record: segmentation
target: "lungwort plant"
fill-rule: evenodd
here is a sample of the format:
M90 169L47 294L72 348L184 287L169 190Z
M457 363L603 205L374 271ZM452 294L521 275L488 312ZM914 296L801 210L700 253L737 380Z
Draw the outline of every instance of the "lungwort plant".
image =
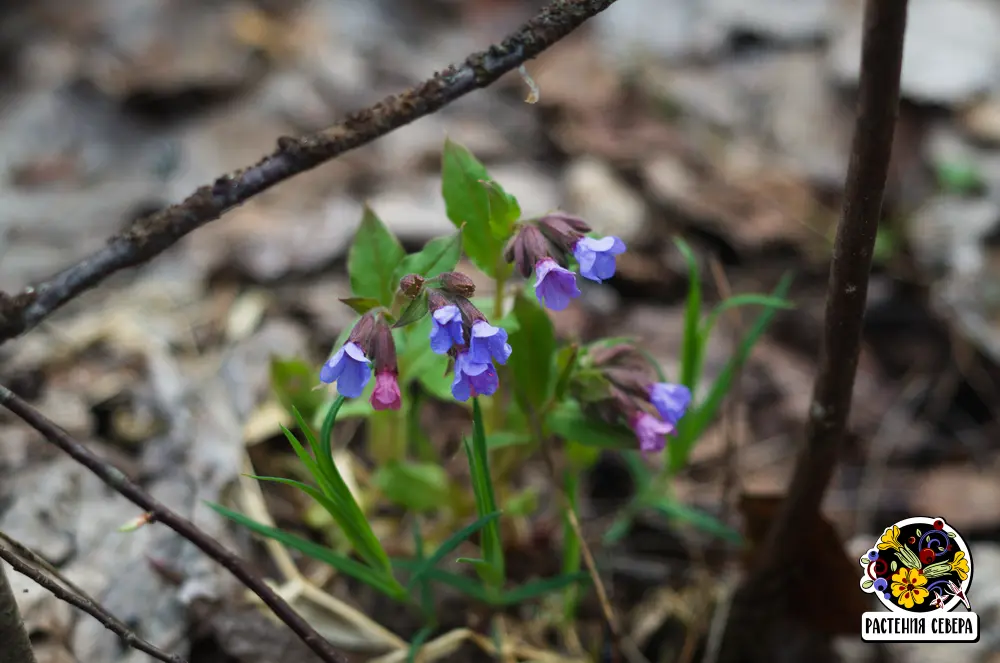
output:
M294 359L274 360L272 374L276 391L294 417L299 436L284 427L284 433L304 468L303 479L256 477L293 486L311 497L329 525L329 547L268 526L217 505L215 509L245 526L327 564L398 601L421 610L431 630L435 622L435 587L444 585L492 606L512 605L560 590L569 621L586 576L580 572L580 543L564 513L563 574L511 587L506 574L501 519L522 519L536 510L535 494L512 487L511 472L548 445L563 443L567 467L564 477L552 477L575 506L579 477L604 450L626 454L640 490L607 535L609 542L625 534L633 515L648 507L728 537L732 533L712 517L676 503L669 495L670 474L682 468L697 440L715 418L739 368L777 309L786 307L787 277L771 296L741 294L704 313L698 264L687 245L676 242L691 268L679 378L672 382L632 338L559 342L546 310L563 310L581 294L580 278L599 284L615 276L617 258L628 249L619 237L595 235L585 219L558 210L534 219L522 218L520 205L464 147L447 140L442 158L442 192L455 233L429 242L410 255L372 209L366 209L347 258L352 297L341 300L358 314L321 368ZM412 517L415 555L407 559L391 559L371 526L371 517L342 476L332 454L335 421L353 418L365 420L367 450L377 465L363 491L404 507ZM420 412L432 399L458 404L471 410L471 431L464 443L472 494L444 470L445 462L420 424ZM723 309L752 304L764 309L716 380L703 390L700 384L705 348ZM477 297L473 279L456 269L463 256L494 284L492 297ZM336 394L288 387L303 380L335 386ZM455 565L460 549L479 551L457 559L470 570ZM421 531L433 522L437 532Z

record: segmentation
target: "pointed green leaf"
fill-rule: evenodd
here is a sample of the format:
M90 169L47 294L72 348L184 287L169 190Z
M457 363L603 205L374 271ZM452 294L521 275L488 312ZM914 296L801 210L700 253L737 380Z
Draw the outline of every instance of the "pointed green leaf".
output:
M686 302L685 315L684 335L682 344L681 383L695 393L701 368L700 364L702 355L701 338L698 333L701 315L701 291L700 274L697 259L687 243L678 237L674 239L674 243L682 254L688 266L688 293Z
M527 583L504 593L502 599L503 605L516 605L549 593L561 590L571 585L589 580L589 575L585 572L566 574Z
M445 201L447 217L460 229L465 223L462 237L463 247L470 260L483 272L490 277L496 277L504 242L494 236L491 229L488 194L481 181L490 179L485 167L464 147L448 139L445 143L442 156L442 193Z
M394 278L396 270L406 255L402 246L394 235L375 213L366 205L361 223L357 231L348 256L348 269L352 291L355 298L368 298L376 300L386 307L390 307L398 285L398 279Z
M498 511L484 516L450 536L435 552L432 556L424 561L422 565L414 568L407 588L411 590L426 574L476 532L497 519L502 513Z
M770 308L764 310L757 318L740 343L735 354L731 357L717 377L704 401L687 413L678 424L677 437L671 440L667 446L670 471L677 471L682 468L696 442L716 417L738 371L748 359L755 345L767 329L778 309ZM772 297L783 298L790 287L792 280L792 274L786 274L772 293Z
M362 315L367 312L373 309L383 305L378 299L367 297L350 297L348 298L341 298L340 301L350 307L357 313Z
M653 503L654 508L669 519L688 524L706 533L719 538L736 543L742 543L742 537L740 533L727 525L714 516L669 498L662 498Z
M512 236L514 223L520 219L521 210L515 197L505 192L503 188L496 182L487 180L480 180L486 190L488 203L490 228L493 237L505 243Z
M703 346L708 342L711 333L721 314L727 310L737 307L755 305L777 309L794 309L794 304L786 300L758 294L743 294L731 297L717 305L709 315L700 330L701 341Z
M553 325L547 313L538 303L519 294L515 299L514 311L519 323L519 329L514 333L509 333L509 342L513 351L508 362L511 370L515 386L515 394L537 410L545 403L552 391L556 348L556 343Z
M406 256L397 269L394 277L397 282L408 274L418 274L428 280L445 272L453 271L461 258L462 244L462 230L458 229L455 233L430 240L420 251Z
M410 302L404 310L399 319L395 324L393 328L402 328L416 323L422 320L428 312L428 296L426 291L424 291Z
M551 410L545 420L549 430L563 439L584 445L610 449L632 449L639 445L634 433L625 426L617 426L586 416L578 402L572 399L567 399Z
M279 542L312 558L325 563L339 571L355 578L397 600L405 600L407 595L404 588L389 574L380 573L354 560L337 554L325 547L292 534L260 523L242 514L210 502L205 502L208 506L220 514L261 535Z

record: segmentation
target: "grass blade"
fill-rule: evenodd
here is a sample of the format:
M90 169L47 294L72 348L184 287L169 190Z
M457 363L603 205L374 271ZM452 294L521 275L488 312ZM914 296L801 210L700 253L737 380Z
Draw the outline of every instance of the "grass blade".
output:
M412 591L413 586L420 581L427 570L436 566L445 557L453 551L476 532L497 519L501 514L500 510L479 518L479 519L450 536L435 552L432 556L423 561L423 565L414 571L407 586L408 590Z
M365 565L349 558L339 555L323 546L279 529L262 524L242 514L210 502L208 506L220 514L261 535L277 541L310 557L323 562L343 573L355 578L397 600L406 600L407 595L405 589L390 575L381 574Z
M689 275L688 291L685 310L684 333L682 348L682 358L680 382L695 393L701 366L701 340L698 332L701 316L701 291L700 274L697 260L693 252L687 243L679 237L674 239L675 244L687 263Z
M684 416L678 424L678 437L668 443L669 462L666 466L671 471L676 471L683 467L694 444L716 416L727 394L738 371L747 360L754 346L766 330L778 309L770 308L762 312L742 340L736 352L729 360L717 378L704 402ZM792 282L792 274L785 274L772 294L775 298L782 298L787 292Z
M794 304L786 300L765 295L753 294L741 294L729 298L717 305L709 315L700 330L702 348L706 346L719 316L727 310L738 307L756 305L776 309L794 309Z
M513 605L553 592L563 589L576 583L589 580L589 574L584 572L573 574L566 574L527 583L504 593L502 600L503 605Z

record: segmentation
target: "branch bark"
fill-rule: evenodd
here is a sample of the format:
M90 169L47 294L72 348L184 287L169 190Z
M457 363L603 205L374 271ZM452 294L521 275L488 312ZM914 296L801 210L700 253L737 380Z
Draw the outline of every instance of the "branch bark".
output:
M438 110L474 90L487 87L508 72L542 53L595 15L611 6L616 0L556 0L499 44L467 57L463 63L451 66L414 87L346 117L341 123L320 132L300 138L279 137L276 150L257 163L218 177L213 183L201 187L183 201L136 222L127 230L109 239L107 246L45 281L16 294L0 293L0 344L31 329L62 306L116 272L149 261L193 231L275 185Z
M0 663L35 663L35 659L27 632L25 630L12 589L7 579L4 565L0 563Z
M857 117L845 187L845 199L832 256L826 306L823 341L806 430L806 444L800 452L786 497L757 558L761 563L750 572L734 603L719 659L724 662L773 659L774 652L761 651L762 634L769 619L773 624L776 611L788 617L796 593L803 591L787 574L802 551L792 544L797 533L808 531L820 512L821 504L836 467L847 427L860 348L870 272L897 117L908 0L867 0L865 7Z
M96 475L109 486L145 511L153 514L153 519L165 525L196 546L228 570L259 598L326 663L345 663L347 659L337 651L236 555L226 549L213 538L195 525L155 499L126 477L124 473L96 455L62 429L4 386L0 385L0 404L15 414L49 441ZM13 659L10 663L22 663ZM0 657L0 663L7 663Z
M168 654L138 636L125 624L99 603L75 587L71 590L53 579L34 565L42 561L27 548L18 545L16 552L0 545L0 557L19 573L29 578L61 600L89 614L108 629L120 637L124 644L166 663L187 663L186 659L176 655ZM0 538L9 541L8 537L0 532ZM22 559L20 555L25 555L26 559Z

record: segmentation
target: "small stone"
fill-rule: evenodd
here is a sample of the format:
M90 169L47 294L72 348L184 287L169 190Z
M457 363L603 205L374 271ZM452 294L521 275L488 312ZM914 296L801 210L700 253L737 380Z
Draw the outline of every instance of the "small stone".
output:
M564 177L567 210L584 219L598 234L619 236L627 245L641 237L645 225L646 210L642 198L618 177L607 163L596 159L585 157L572 164L567 170Z

